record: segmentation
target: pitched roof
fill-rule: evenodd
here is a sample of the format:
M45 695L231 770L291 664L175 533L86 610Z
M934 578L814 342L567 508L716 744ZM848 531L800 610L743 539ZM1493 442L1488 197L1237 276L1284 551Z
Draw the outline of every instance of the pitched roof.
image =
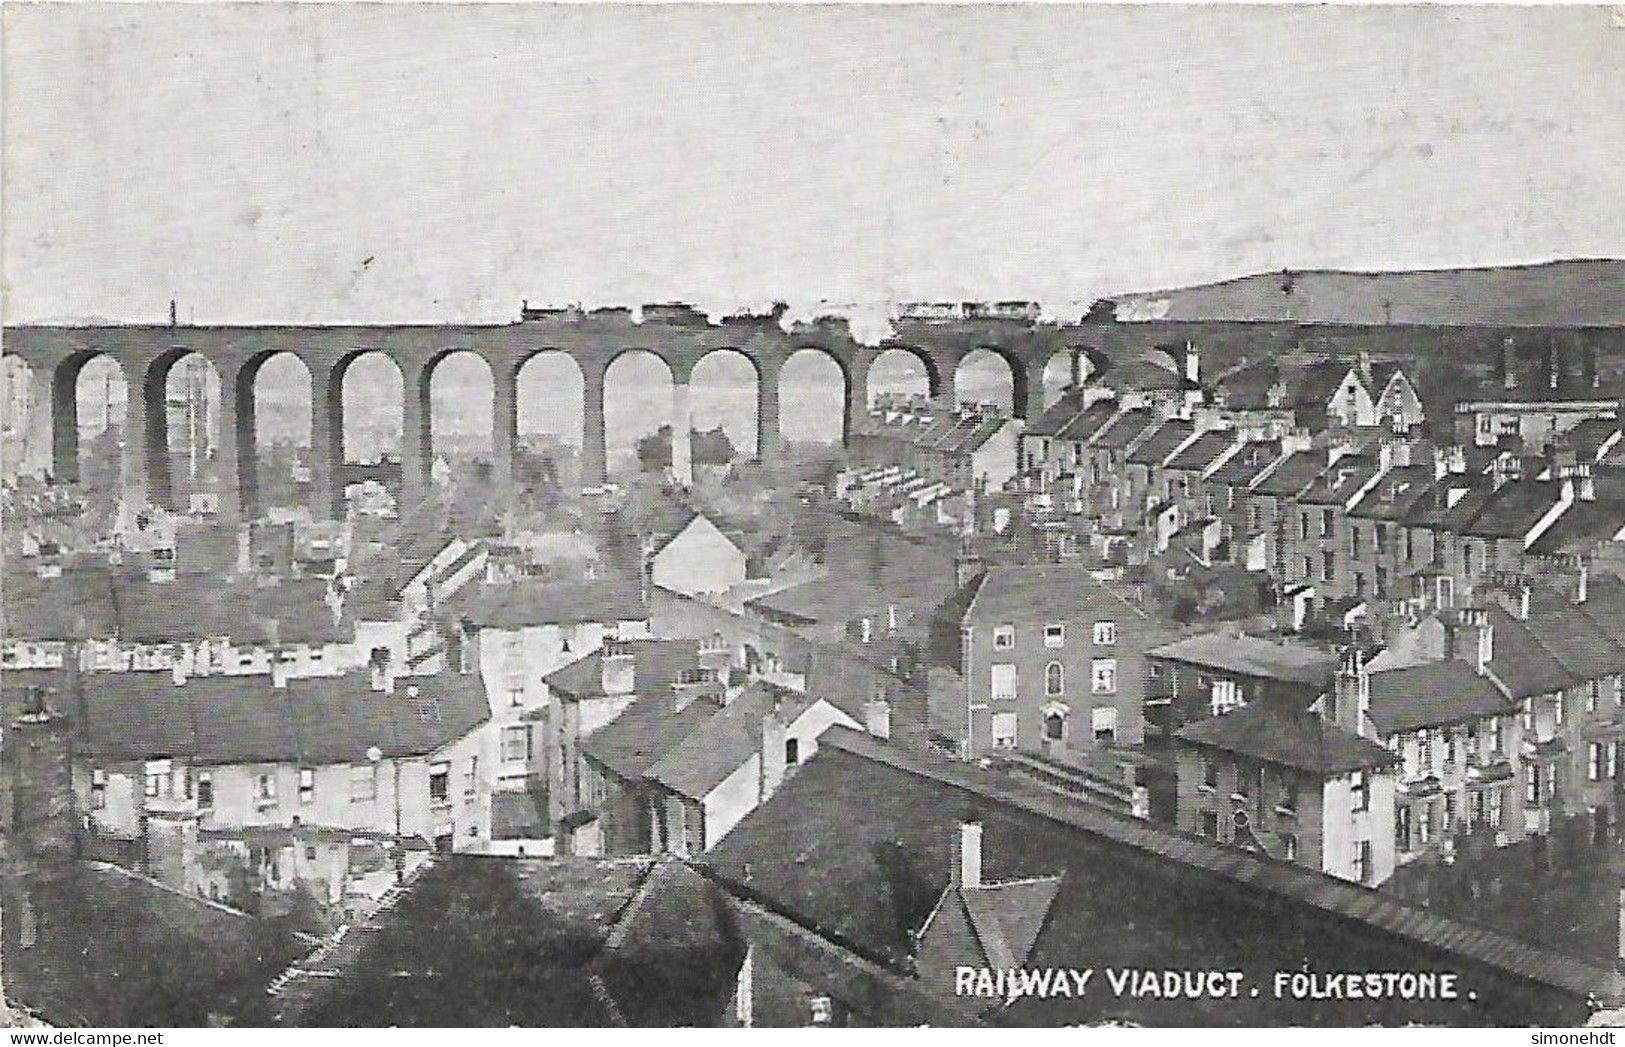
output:
M198 677L178 686L164 673L106 673L79 676L83 699L73 704L77 748L82 754L110 759L142 759L158 756L186 757L200 763L226 764L250 762L324 764L363 762L370 747L378 747L386 757L426 755L462 737L489 718L489 708L478 676L454 674L399 679L393 695L372 691L369 674L294 679L277 689L268 676ZM54 700L54 707L73 700L65 695Z
M1625 645L1615 638L1620 635L1618 622L1603 628L1579 606L1562 595L1538 588L1532 596L1530 614L1525 624L1531 634L1570 670L1573 684L1625 672Z
M1300 644L1273 641L1245 635L1235 636L1213 633L1203 633L1148 650L1147 657L1166 659L1256 678L1273 679L1315 686L1328 685L1335 673L1337 658L1330 652Z
M1506 484L1488 498L1474 519L1463 530L1464 534L1479 537L1506 538L1522 538L1548 512L1556 506L1560 495L1557 484L1528 480L1518 480Z
M1081 442L1086 441L1104 428L1118 412L1119 406L1115 400L1108 399L1095 402L1088 409L1071 420L1056 434L1059 439Z
M1172 457L1166 464L1166 468L1173 470L1205 470L1236 444L1235 433L1225 430L1211 430L1198 437Z
M1435 481L1431 465L1413 465L1391 469L1381 477L1368 495L1360 500L1349 512L1350 517L1384 520L1400 520L1406 518L1412 506L1427 494Z
M1492 658L1488 664L1490 671L1511 692L1512 696L1519 699L1560 689L1574 682L1573 673L1531 631L1526 623L1511 616L1497 605L1487 610L1488 621L1492 628Z
M1171 455L1180 445L1195 433L1194 424L1188 420L1175 418L1168 421L1141 442L1127 457L1127 462L1137 464L1160 464Z
M683 670L697 668L697 642L690 639L650 639L619 642L616 646L634 657L634 694L666 693ZM565 701L605 697L602 685L603 651L599 649L556 670L543 678L552 693Z
M675 692L669 687L665 693L644 692L616 718L587 737L581 744L581 753L621 778L633 781L642 779L684 740L712 718L720 709L719 697L721 685L695 685L689 702L679 709Z
M536 581L522 580L505 583L481 583L457 594L452 603L454 610L478 627L496 629L516 629L546 625L570 625L589 622L637 621L649 617L638 584L630 579L605 578L579 582Z
M1156 422L1156 417L1151 411L1144 409L1135 409L1118 413L1110 422L1095 434L1093 446L1108 450L1122 450L1131 444Z
M1364 768L1384 767L1398 762L1398 757L1384 748L1327 722L1317 714L1306 710L1285 710L1269 704L1252 704L1225 714L1199 721L1182 728L1175 736L1182 741L1327 776Z
M1082 390L1068 389L1034 421L1027 426L1024 435L1045 437L1056 436L1064 427L1085 412Z
M1487 679L1479 675L1467 663L1454 659L1444 659L1435 662L1370 674L1370 719L1383 734L1403 733L1425 727L1439 726L1505 714L1516 710L1516 705Z
M1562 986L1567 993L1613 997L1623 992L1619 975L1409 906L1358 885L1063 797L1031 783L952 761L930 759L837 727L823 735L818 754L701 859L707 872L735 896L763 907L862 960L906 970L915 949L914 936L946 889L957 823L972 816L984 826L984 880L1011 880L1066 872L1025 964L1034 968L1092 963L1163 968L1188 962L1266 972L1312 963L1355 969L1390 969L1467 961L1510 983ZM1103 1011L1092 993L1085 1000L1018 1001L999 1019L1020 1025L1077 1023L1092 1013L1185 1024L1218 1024L1234 1004L1118 998ZM1300 1024L1316 1013L1323 1022L1334 1003L1296 1005L1258 1000L1257 1007L1281 1006L1280 1024ZM917 981L951 1000L954 972L920 969Z
M1058 564L995 565L986 571L964 614L964 620L994 621L1067 620L1082 616L1147 618L1146 613L1080 567Z
M1306 489L1325 468L1324 453L1304 450L1294 453L1266 475L1255 483L1252 489L1257 494L1279 497L1291 497Z
M1300 503L1326 505L1344 504L1373 479L1382 468L1378 459L1364 455L1343 456L1320 473L1312 483L1297 496Z
M1250 441L1217 468L1208 478L1211 483L1238 486L1247 486L1281 457L1281 444L1280 440Z
M646 773L646 777L690 799L703 799L761 750L763 719L775 713L788 725L816 700L799 692L754 680L737 696L720 709L713 708L711 716L675 743Z
M1586 552L1603 542L1613 541L1617 535L1625 531L1625 505L1611 501L1599 501L1578 501L1563 513L1550 527L1537 538L1529 550L1538 555L1550 555Z

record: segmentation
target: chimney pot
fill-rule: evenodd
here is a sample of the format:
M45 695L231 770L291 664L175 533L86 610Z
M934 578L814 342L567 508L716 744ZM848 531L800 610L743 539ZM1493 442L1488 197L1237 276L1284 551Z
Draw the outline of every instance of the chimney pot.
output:
M964 888L980 888L982 884L982 857L983 827L980 822L967 821L960 824L958 831L957 859L954 870L957 886Z

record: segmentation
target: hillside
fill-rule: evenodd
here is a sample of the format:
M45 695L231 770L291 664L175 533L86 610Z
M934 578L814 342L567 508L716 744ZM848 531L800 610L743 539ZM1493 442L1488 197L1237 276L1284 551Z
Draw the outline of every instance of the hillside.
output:
M1528 266L1367 273L1329 270L1286 271L1257 274L1206 285L1115 296L1119 320L1299 321L1329 323L1523 326L1546 325L1625 326L1625 259L1564 260Z

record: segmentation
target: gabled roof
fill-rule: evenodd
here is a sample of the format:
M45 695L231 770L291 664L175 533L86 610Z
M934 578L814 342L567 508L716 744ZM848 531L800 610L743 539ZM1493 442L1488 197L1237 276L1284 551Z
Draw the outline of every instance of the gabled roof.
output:
M1454 659L1445 659L1420 665L1374 673L1369 676L1371 698L1369 716L1374 725L1385 735L1503 715L1516 711L1517 706L1488 679L1479 675L1467 663Z
M1324 505L1344 504L1375 477L1381 468L1380 460L1366 455L1351 455L1340 458L1321 472L1311 484L1297 496L1301 503Z
M1523 623L1532 635L1569 669L1574 684L1625 672L1625 642L1621 642L1619 622L1602 629L1583 607L1558 594L1538 588L1532 596L1529 618Z
M784 723L790 724L817 700L807 695L760 681L753 681L737 696L720 709L713 707L711 716L679 740L648 769L644 776L689 799L702 800L761 750L763 720L771 714L779 716Z
M458 593L453 602L454 612L477 627L495 629L517 629L547 625L571 625L590 622L612 623L647 619L649 613L643 602L639 587L634 580L619 578L604 578L581 582L567 582L520 580L503 583L480 583Z
M697 731L719 711L720 684L695 685L689 702L679 709L674 691L669 687L665 693L644 692L616 718L587 737L581 744L581 753L624 780L635 781L643 779L690 735Z
M1108 450L1122 450L1131 444L1156 422L1156 417L1151 411L1144 409L1136 409L1119 413L1108 424L1095 434L1092 446Z
M1166 469L1204 471L1236 444L1235 433L1227 430L1212 430L1203 434L1175 454L1166 464Z
M1293 497L1308 487L1325 468L1325 458L1322 452L1306 450L1294 453L1256 483L1251 490L1257 494L1278 497Z
M1177 448L1195 433L1194 423L1184 419L1171 419L1143 440L1125 459L1132 464L1160 464L1171 455Z
M1477 537L1504 538L1523 538L1536 523L1557 505L1560 494L1557 484L1540 482L1533 480L1520 480L1507 483L1487 500L1473 521L1463 529L1463 533Z
M1250 484L1262 473L1277 461L1281 454L1281 442L1277 440L1251 441L1216 469L1208 478L1211 483L1244 487Z
M1080 389L1069 389L1062 394L1061 398L1047 408L1040 416L1026 427L1024 434L1030 436L1050 437L1058 435L1067 425L1084 413L1083 394Z
M1161 658L1249 677L1279 680L1319 687L1329 685L1335 672L1337 658L1330 652L1300 644L1277 642L1245 635L1235 636L1213 633L1203 633L1147 650L1147 658Z
M1089 574L1084 568L1060 564L995 565L986 571L963 616L963 621L993 622L1046 620L1053 621L1077 620L1082 617L1144 620L1148 617L1144 611Z
M1411 508L1425 496L1434 483L1432 465L1414 465L1391 469L1381 477L1369 493L1348 512L1351 517L1382 520L1401 520L1407 518Z
M200 677L176 686L168 673L86 673L79 677L83 700L68 707L69 695L53 698L53 707L73 708L78 753L111 760L181 757L205 764L278 763L327 764L365 762L368 749L378 747L386 757L426 755L462 737L489 718L489 708L478 675L451 674L397 679L395 694L374 692L369 674L293 679L283 688L273 687L270 676Z
M1094 403L1085 411L1067 423L1057 434L1058 439L1080 442L1086 441L1102 429L1118 413L1119 405L1115 400L1102 400Z
M1492 657L1488 666L1493 676L1504 685L1514 698L1520 699L1561 689L1574 681L1573 672L1538 639L1526 623L1508 614L1498 605L1487 609L1488 621L1492 628Z
M1531 546L1530 551L1538 555L1550 555L1586 552L1603 542L1611 541L1625 530L1625 505L1611 501L1599 501L1578 501L1563 513Z
M1249 705L1225 714L1198 721L1179 730L1176 736L1181 741L1327 777L1365 768L1380 768L1399 762L1397 756L1383 747L1329 723L1315 713L1304 710L1285 710L1266 703Z
M640 695L667 692L683 670L698 667L697 642L690 639L621 641L616 646L634 658L634 693ZM603 652L599 649L556 670L543 678L552 694L563 700L570 701L606 697L602 687Z

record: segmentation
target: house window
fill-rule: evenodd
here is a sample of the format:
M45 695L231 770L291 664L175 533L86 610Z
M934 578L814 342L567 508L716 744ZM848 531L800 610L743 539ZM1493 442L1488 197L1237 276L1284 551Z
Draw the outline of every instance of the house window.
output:
M529 725L505 727L502 733L502 756L504 761L509 763L525 761L531 757L531 734Z
M1017 715L1013 713L997 713L992 716L992 732L993 748L998 749L1015 749L1017 742Z
M1203 757L1203 780L1202 785L1209 790L1216 790L1218 782L1218 770L1216 761L1209 757Z
M1355 771L1351 777L1351 787L1352 809L1356 812L1369 811L1369 791L1367 787L1366 774L1362 771Z
M1490 754L1499 754L1504 750L1502 725L1499 717L1491 717L1487 723L1487 727L1489 750Z
M1554 725L1559 728L1563 726L1564 716L1565 693L1560 693L1555 696L1554 705ZM1595 686L1596 681L1592 681L1592 686Z
M1050 741L1063 741L1065 734L1065 717L1063 713L1057 711L1053 711L1046 714L1044 718L1044 737Z
M1333 510L1329 509L1323 509L1321 513L1320 526L1319 533L1321 537L1326 537L1331 535L1334 531L1335 527Z
M1542 801L1543 794L1541 769L1538 764L1530 764L1526 780L1526 802L1530 805L1539 805Z
M992 698L998 700L1011 700L1017 697L1018 681L1016 666L1012 663L1001 663L992 665L990 670Z
M824 995L812 996L810 1001L811 1021L813 1025L824 1026L831 1025L833 1021L833 1006L831 997Z
M510 686L508 690L509 703L510 707L521 707L524 703L524 690L522 685L520 686Z
M1202 812L1199 834L1203 836L1216 839L1218 835L1219 818L1217 812L1211 811Z
M1116 644L1117 636L1115 621L1101 621L1094 624L1094 630L1093 643L1098 646L1112 646Z
M479 758L477 754L470 756L467 770L465 776L465 782L464 795L470 797L476 795L478 786L479 768Z
M1096 659L1092 660L1091 691L1095 694L1114 694L1117 690L1117 663L1114 659Z
M200 808L210 808L213 804L213 793L212 772L206 771L199 771L196 776L196 795L197 803Z
M1065 624L1050 624L1045 626L1044 633L1044 643L1047 648L1063 648L1065 643Z
M1625 746L1625 742L1616 741L1608 747L1606 757L1607 761L1605 774L1610 780L1618 777L1618 762L1621 751Z
M93 810L105 809L106 805L107 775L106 770L96 769L92 771L91 804Z
M785 744L785 764L789 767L799 766L799 739L791 737L786 739Z
M1590 680L1587 685L1587 690L1585 707L1588 714L1596 713L1597 709L1598 700L1600 692L1600 680Z
M1359 841L1353 845L1353 874L1357 882L1364 883L1368 882L1371 872L1371 845L1369 841Z
M298 787L300 804L308 804L314 801L315 769L301 768L299 772L299 780Z
M1210 695L1210 705L1213 716L1221 715L1245 704L1241 690L1234 679L1215 679L1212 683Z
M1418 731L1417 737L1420 773L1424 775L1431 773L1433 769L1433 749L1431 735L1426 729Z
M171 783L172 765L170 760L148 760L145 766L145 795L149 797L168 797L171 793Z
M1495 789L1488 792L1488 805L1487 818L1489 825L1492 829L1500 829L1502 821L1503 799L1503 790Z
M1281 794L1278 809L1284 812L1293 813L1297 811L1299 800L1299 784L1296 775L1284 771L1281 782Z
M431 764L429 774L429 792L431 803L443 804L448 802L450 765L448 761L439 761Z
M1096 741L1107 744L1114 743L1116 739L1118 709L1111 707L1092 709L1091 717L1093 734Z
M1290 861L1296 861L1298 856L1298 843L1296 835L1291 833L1280 833L1283 849L1283 855L1285 860Z
M1411 849L1411 811L1409 806L1401 806L1396 809L1395 830L1395 842L1396 850L1403 853L1408 853Z
M1045 696L1061 696L1064 692L1064 668L1060 662L1052 661L1045 668Z
M270 805L276 803L276 780L274 772L261 773L256 776L255 791L255 797L257 802L263 805Z
M363 765L352 765L350 769L351 793L351 802L363 802L376 800L376 767L370 763Z
M995 650L1012 650L1015 646L1015 629L1013 625L1000 625L993 630L993 645Z

